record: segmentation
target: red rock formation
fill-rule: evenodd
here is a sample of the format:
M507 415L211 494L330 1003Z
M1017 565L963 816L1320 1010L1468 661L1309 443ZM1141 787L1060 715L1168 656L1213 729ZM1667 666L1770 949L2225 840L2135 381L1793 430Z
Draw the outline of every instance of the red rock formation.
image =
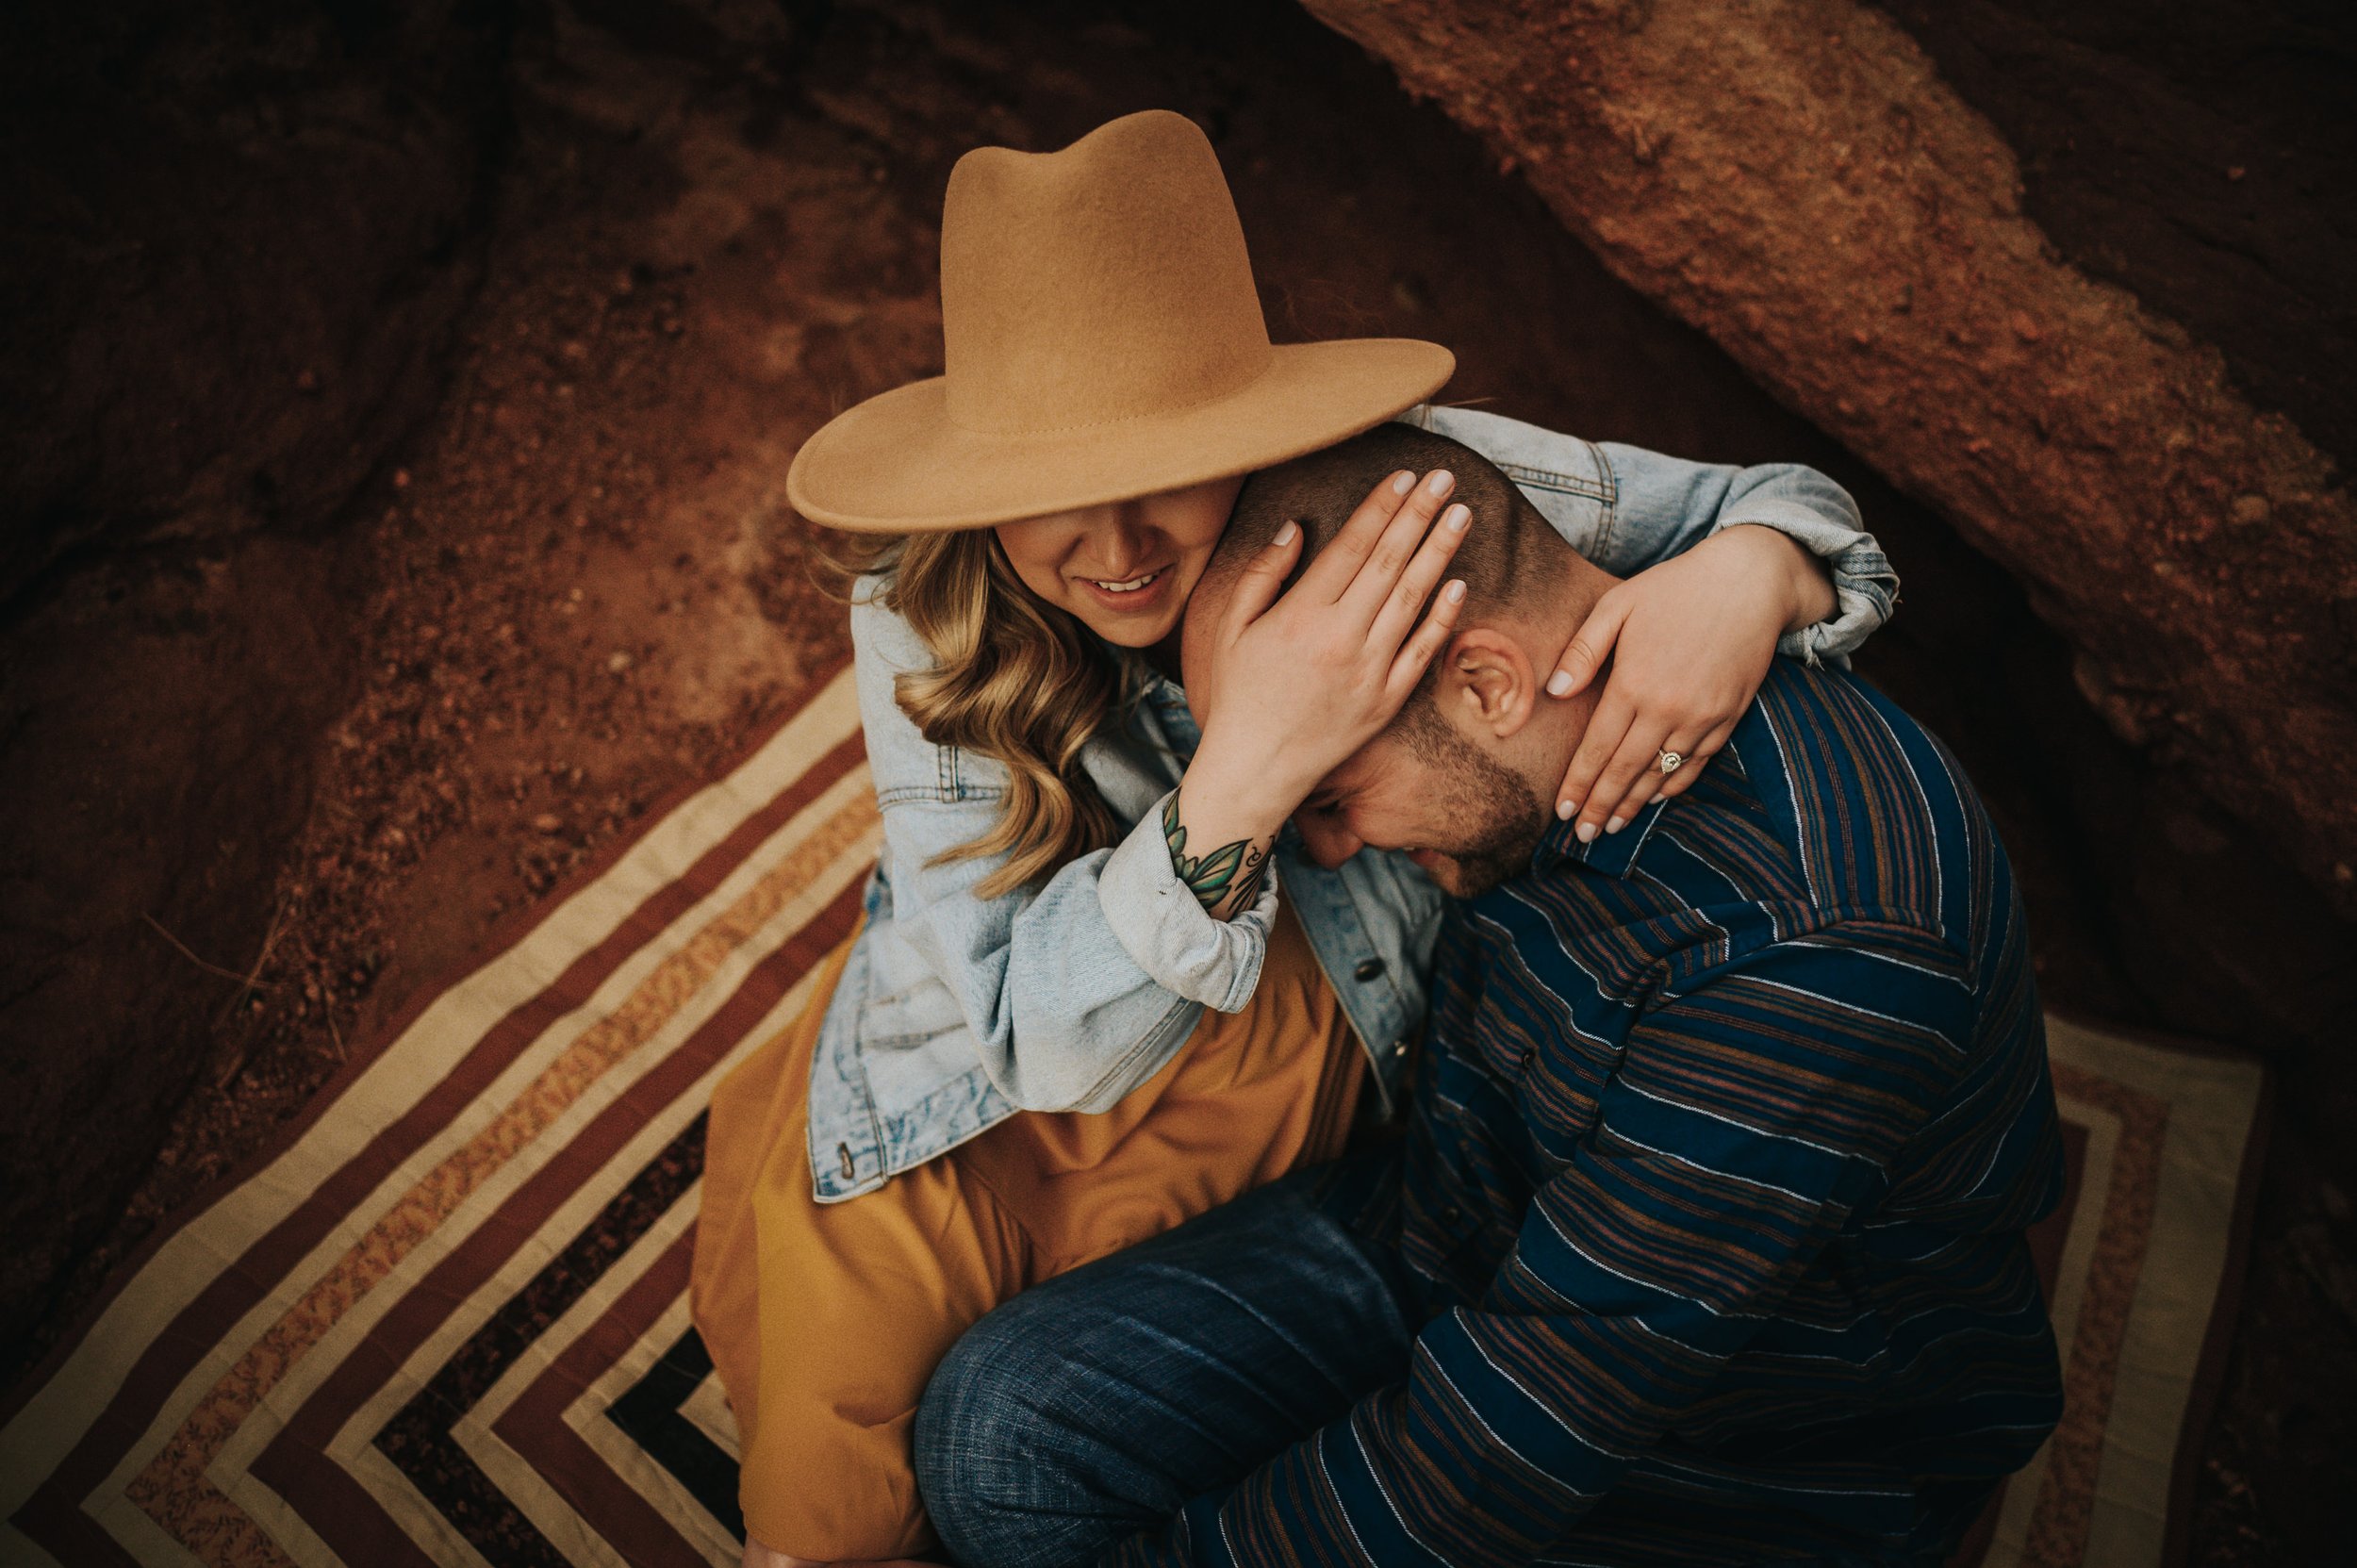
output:
M1887 16L1845 0L1595 0L1561 7L1426 0L1304 0L1311 12L1393 62L1405 85L1483 135L1619 276L1712 337L1778 396L1941 511L2030 586L2035 602L2078 649L2078 683L2118 734L2182 768L2198 789L2246 819L2349 913L2357 908L2357 516L2323 455L2284 418L2254 409L2228 381L2220 355L2121 291L2069 267L2025 215L2014 154Z

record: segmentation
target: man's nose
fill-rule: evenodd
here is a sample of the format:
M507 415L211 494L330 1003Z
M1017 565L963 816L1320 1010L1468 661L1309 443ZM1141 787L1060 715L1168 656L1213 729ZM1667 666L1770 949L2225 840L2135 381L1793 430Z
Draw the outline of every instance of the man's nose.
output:
M1295 817L1306 850L1316 864L1328 870L1337 868L1363 847L1363 842L1345 829L1331 823L1315 820L1310 814Z

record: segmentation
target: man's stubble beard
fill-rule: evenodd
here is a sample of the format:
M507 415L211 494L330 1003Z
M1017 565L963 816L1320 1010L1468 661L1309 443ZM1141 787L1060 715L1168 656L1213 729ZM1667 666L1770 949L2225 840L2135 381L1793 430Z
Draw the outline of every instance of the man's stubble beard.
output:
M1467 740L1426 706L1411 700L1410 711L1402 715L1401 734L1410 749L1440 775L1449 815L1463 827L1455 843L1424 846L1450 861L1454 874L1442 883L1443 891L1461 899L1475 898L1525 872L1548 825L1548 815L1525 780Z

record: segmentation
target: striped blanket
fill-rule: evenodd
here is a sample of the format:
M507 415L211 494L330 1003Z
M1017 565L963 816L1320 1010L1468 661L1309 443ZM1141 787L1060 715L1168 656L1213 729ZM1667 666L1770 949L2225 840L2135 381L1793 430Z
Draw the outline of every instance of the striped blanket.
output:
M725 776L671 805L500 933L483 966L413 999L253 1164L153 1239L6 1409L0 1452L0 1564L104 1565L639 1565L734 1564L739 1551L733 1425L688 1318L685 1295L709 1091L732 1064L796 1015L816 962L849 930L881 833L848 671L760 739ZM2038 1237L2069 1381L2063 1427L1992 1509L1969 1554L1993 1564L2153 1563L2170 1547L2223 1338L2263 1085L2252 1065L2132 1041L2054 1019L2052 1050L2071 1147L2071 1192Z

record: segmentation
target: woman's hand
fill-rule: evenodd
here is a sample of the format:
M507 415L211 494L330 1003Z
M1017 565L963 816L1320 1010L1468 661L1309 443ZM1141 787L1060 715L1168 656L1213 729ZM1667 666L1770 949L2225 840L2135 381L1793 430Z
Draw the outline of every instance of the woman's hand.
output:
M1822 566L1789 537L1766 526L1736 525L1617 586L1600 599L1564 652L1545 689L1565 698L1587 686L1610 657L1611 670L1558 793L1558 817L1578 817L1581 842L1619 830L1656 796L1673 798L1689 787L1730 734L1765 678L1781 635L1814 623L1833 612L1835 596ZM1665 780L1658 766L1665 751L1683 759Z
M1213 695L1202 709L1204 734L1164 822L1175 867L1211 912L1225 917L1252 903L1271 838L1317 783L1391 721L1449 637L1463 602L1463 585L1457 582L1435 593L1471 520L1462 504L1441 509L1455 481L1440 470L1421 483L1405 471L1378 485L1289 590L1282 586L1302 548L1301 530L1290 521L1241 574L1211 632L1202 685Z
M1462 589L1433 596L1471 519L1464 505L1442 506L1454 476L1438 470L1420 483L1404 471L1377 486L1288 591L1283 584L1302 550L1301 530L1290 521L1239 575L1218 623L1210 662L1216 697L1197 755L1247 757L1265 796L1281 799L1282 816L1393 718L1450 634L1461 604Z

